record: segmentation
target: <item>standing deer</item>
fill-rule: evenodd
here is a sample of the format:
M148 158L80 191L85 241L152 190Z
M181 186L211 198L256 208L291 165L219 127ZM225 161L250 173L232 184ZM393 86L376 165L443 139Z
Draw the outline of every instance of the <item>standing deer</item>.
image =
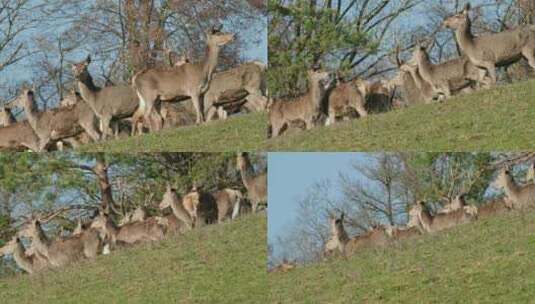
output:
M15 236L0 249L0 257L4 255L13 255L14 260L18 267L28 273L31 274L41 271L47 268L47 261L35 254L30 255L25 249L22 244L21 240Z
M195 186L194 186L190 192L183 197L182 204L184 208L189 214L194 226L201 226L205 224L211 224L216 222L218 218L218 207L214 197L210 193L203 191Z
M209 88L213 73L217 65L220 49L223 46L233 41L236 35L230 33L224 33L215 28L210 31L206 32L207 50L207 55L201 62L195 63L184 63L178 67L161 69L157 68L144 70L136 74L132 80L133 85L139 97L139 105L145 121L149 121L157 100L170 100L176 97L182 97L186 96L191 98L196 111L197 118L196 122L199 124L204 122L204 114L203 103L204 95ZM160 114L156 110L157 122L155 127L150 124L152 130L161 130L163 123Z
M242 193L238 190L227 188L224 189L220 190L213 193L212 194L216 202L218 211L218 223L222 223L227 218L235 219L238 215L240 211L240 205L243 201L243 197Z
M247 190L247 197L251 203L252 207L252 213L256 212L259 204L263 203L267 203L267 171L259 174L255 174L254 169L250 161L248 153L243 152L237 154L237 166L241 176L242 181L244 185Z
M528 26L522 26L513 30L476 37L472 34L469 14L471 7L469 2L462 12L453 16L446 18L442 24L446 27L455 30L455 36L458 44L464 54L466 55L473 65L486 70L493 84L497 82L496 67L505 66L509 65L518 61L523 57L528 60L530 66L535 70L535 28Z
M283 101L281 100L273 101L269 107L269 115L268 138L276 137L282 134L292 121L300 120L305 122L306 129L311 129L320 121L323 101L329 88L331 87L332 82L330 73L319 69L313 69L308 71L309 89L306 94L291 101Z
M435 94L441 94L448 98L452 95L452 92L461 90L469 86L473 83L483 83L484 72L471 63L467 57L463 57L455 59L439 64L432 64L429 59L425 46L417 45L414 51L414 59L418 66L418 70L424 81L428 83L432 88Z
M193 227L193 221L189 212L185 208L179 198L176 189L172 188L170 184L167 184L166 191L163 196L162 200L159 205L159 209L162 210L169 207L172 209L173 217L175 217L186 229L184 230L191 230Z
M26 225L18 234L19 237L26 237L32 239L32 245L39 254L43 255L47 259L49 264L54 267L60 267L80 260L84 258L94 258L102 249L102 242L97 231L90 229L83 232L82 234L63 240L50 241L46 236L42 228L39 220L35 219Z
M139 103L138 98L135 91L128 85L108 86L100 88L95 85L89 72L88 67L91 62L91 57L88 55L87 59L83 62L72 65L73 74L77 82L81 97L89 106L92 111L100 120L100 128L104 138L114 134L110 126L112 119L119 119L132 116L138 107Z
M84 131L95 141L100 140L100 135L95 127L95 116L88 106L83 103L79 103L71 107L64 107L42 112L38 112L33 90L24 87L22 94L12 104L20 106L24 109L29 124L39 139L39 151L44 151L50 142L62 139L75 137Z
M531 183L523 186L517 185L514 181L510 171L508 168L502 168L493 184L494 187L500 189L504 189L506 195L505 200L507 206L511 208L517 209L521 209L532 206L535 206L535 184Z
M343 116L347 115L349 110L352 109L357 112L360 117L365 117L369 114L365 108L366 101L367 85L363 80L356 80L348 82L341 82L339 81L336 87L330 91L327 101L328 103L328 117L326 125L330 125L335 123L338 116Z
M422 200L417 203L421 205L421 211L419 217L420 223L425 231L429 233L432 233L451 228L461 224L468 223L476 220L477 216L472 213L467 211L463 208L457 210L446 214L437 214L434 216L432 216Z

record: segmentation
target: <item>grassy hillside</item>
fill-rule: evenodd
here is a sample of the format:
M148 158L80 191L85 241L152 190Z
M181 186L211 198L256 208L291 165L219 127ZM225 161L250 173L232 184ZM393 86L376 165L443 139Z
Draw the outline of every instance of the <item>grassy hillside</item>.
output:
M385 250L370 249L348 259L335 259L313 265L298 268L294 271L287 273L269 273L269 281L271 289L270 299L272 303L532 303L535 296L535 277L532 272L535 267L535 211L524 215L510 214L490 219L484 219L472 224L457 227L452 230L432 236L426 236L406 242Z
M88 145L81 148L82 151L125 152L164 152L168 151L205 152L242 151L253 151L258 149L265 140L267 132L267 119L265 115L257 113L232 117L225 121L218 121L210 122L202 126L191 126L173 129L165 129L160 132L147 134L118 140L112 140L96 144Z
M267 297L266 256L266 215L255 215L246 217L235 222L210 226L177 238L128 250L116 251L110 256L101 256L96 259L53 272L49 272L33 276L23 275L5 280L0 280L0 303L263 303Z
M378 115L372 115L364 119L341 123L334 127L322 127L306 132L290 134L274 140L266 140L267 116L259 114L244 115L222 122L215 122L199 127L188 127L164 131L159 133L83 147L84 151L132 152L139 151L236 151L243 150L278 151L365 151L388 150L421 151L492 151L531 150L535 149L535 80L530 80L453 98L441 104L421 105Z

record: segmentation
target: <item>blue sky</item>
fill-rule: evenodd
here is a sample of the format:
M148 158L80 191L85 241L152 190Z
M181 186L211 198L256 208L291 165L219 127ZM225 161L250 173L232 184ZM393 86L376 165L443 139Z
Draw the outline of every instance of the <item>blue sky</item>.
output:
M297 205L299 200L313 184L322 180L328 179L334 182L337 180L340 173L349 173L356 174L350 164L368 161L365 154L361 153L268 153L269 168L268 175L268 191L269 195L268 200L269 209L268 220L268 239L270 242L276 239L281 233L284 227L291 225L293 220L297 215Z

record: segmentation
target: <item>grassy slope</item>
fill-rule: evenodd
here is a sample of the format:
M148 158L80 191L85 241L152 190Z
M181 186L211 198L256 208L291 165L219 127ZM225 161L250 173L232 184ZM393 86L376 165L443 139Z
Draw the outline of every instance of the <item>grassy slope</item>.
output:
M191 126L174 129L167 129L157 133L146 134L142 136L129 137L124 139L114 140L82 147L82 151L125 152L162 152L171 151L204 152L245 151L252 151L258 149L266 137L267 131L267 119L265 115L256 113L254 114L242 115L230 118L225 121L217 121L211 122L203 126Z
M140 151L241 151L250 150L273 151L363 151L390 150L417 151L503 151L535 149L535 80L525 82L521 82L454 98L442 104L420 105L383 114L370 116L364 119L341 123L334 127L322 127L306 132L290 134L274 140L265 141L266 131L266 115L256 114L239 116L224 122L216 122L200 127L188 127L164 131L158 134L153 134L95 145L86 146L82 150L89 151L131 152Z
M268 275L271 288L271 302L284 303L532 303L535 296L535 277L532 272L535 267L535 212L523 215L509 214L490 219L486 219L432 236L427 236L394 246L386 250L368 250L347 260L336 259L305 267L301 267L289 273L273 273Z
M89 261L55 272L50 272L33 276L24 275L4 281L0 281L0 303L241 303L250 302L263 303L267 295L266 287L266 215L255 215L241 219L236 222L210 226L175 239L170 239L156 244L115 252L110 256L100 256L94 261Z

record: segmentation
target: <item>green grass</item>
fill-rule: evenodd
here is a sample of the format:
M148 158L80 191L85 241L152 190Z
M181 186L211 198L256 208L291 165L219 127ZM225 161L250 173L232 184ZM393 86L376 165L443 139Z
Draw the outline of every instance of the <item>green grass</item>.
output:
M209 226L185 235L158 243L145 245L135 248L113 252L111 256L99 256L95 261L88 261L63 269L30 276L22 275L4 280L0 280L0 303L240 303L263 303L267 297L266 254L266 215L255 215L242 218L235 222Z
M258 114L243 115L221 122L215 122L202 126L185 127L137 137L85 146L81 150L88 151L125 152L148 151L208 151L212 152L257 150L262 151L375 151L379 150L406 151L496 151L535 150L535 80L503 86L453 98L441 104L419 105L348 122L343 122L333 127L322 127L306 132L294 132L273 140L266 140L267 115Z
M287 273L269 273L270 295L270 303L526 303L533 303L535 296L535 276L532 272L535 268L535 212L522 215L510 214L482 220L435 235L427 235L384 249L368 249L346 260L341 258L301 267Z
M265 140L267 132L267 116L263 114L255 113L253 114L241 115L232 117L225 121L214 121L201 126L190 126L172 129L165 129L160 132L151 133L140 136L129 137L124 139L114 140L84 146L79 150L92 152L96 151L109 152L165 152L172 151L177 152L181 151L190 152L216 152L239 151L254 151L258 149Z

